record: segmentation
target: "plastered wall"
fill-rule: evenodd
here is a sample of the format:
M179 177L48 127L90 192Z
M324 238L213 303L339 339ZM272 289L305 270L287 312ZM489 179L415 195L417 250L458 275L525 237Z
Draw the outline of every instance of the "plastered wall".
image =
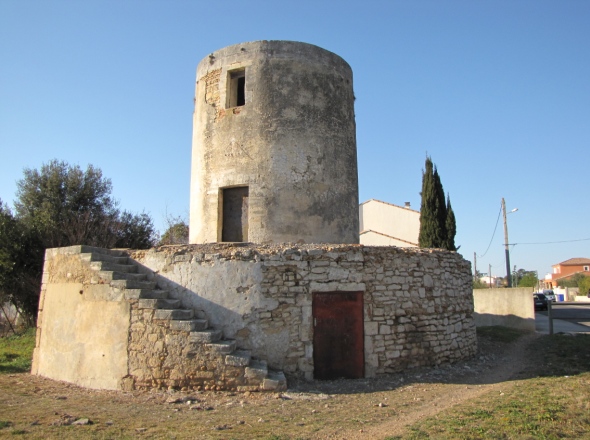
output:
M534 304L532 294L534 289L532 288L486 289L473 289L475 317L475 323L477 327L486 326L503 326L520 329L528 331L535 331L535 319Z
M130 323L130 305L108 285L95 283L96 274L81 262L77 254L61 254L59 249L52 249L47 251L37 325L37 338L32 373L51 378L69 382L89 388L106 389L120 389L121 380L127 373L128 345L128 331Z

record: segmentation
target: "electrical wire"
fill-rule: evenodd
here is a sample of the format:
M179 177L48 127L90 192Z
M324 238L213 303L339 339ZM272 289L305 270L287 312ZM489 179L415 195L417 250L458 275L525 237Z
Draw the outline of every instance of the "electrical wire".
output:
M493 234L487 249L486 250L483 255L478 255L479 258L483 258L487 253L489 250L496 232L499 221L500 215L502 211L502 207L500 207L500 212L499 210L497 221L494 229Z
M567 243L573 242L588 241L590 240L590 238L586 238L582 239L568 240L560 241L542 242L538 242L518 243L514 243L510 245L533 245L546 244Z

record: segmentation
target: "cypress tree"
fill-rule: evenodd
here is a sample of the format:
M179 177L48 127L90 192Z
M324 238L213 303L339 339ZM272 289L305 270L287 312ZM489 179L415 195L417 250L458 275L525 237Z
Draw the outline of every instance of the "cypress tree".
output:
M455 250L454 238L456 233L456 228L455 217L450 204L450 197L445 201L444 190L437 170L430 157L427 156L423 173L420 216L419 246L422 248L439 248Z
M447 195L447 206L446 204L447 212L446 224L447 236L447 243L445 248L452 251L456 251L455 241L454 241L456 233L456 222L454 213L452 209L450 200L450 196Z
M443 187L436 166L434 166L434 171L433 175L436 195L436 211L437 223L439 231L439 241L435 247L440 248L446 248L447 240L447 227L446 223L447 219L447 209L445 199L445 195Z
M427 156L425 163L425 169L423 173L421 197L420 222L419 241L420 248L429 248L438 247L441 241L440 232L437 209L437 194L434 173L434 167L431 158Z

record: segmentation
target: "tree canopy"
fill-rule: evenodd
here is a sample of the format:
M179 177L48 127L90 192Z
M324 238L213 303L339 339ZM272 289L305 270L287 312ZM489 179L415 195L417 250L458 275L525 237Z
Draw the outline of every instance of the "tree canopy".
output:
M514 273L514 278L513 282L514 286L519 287L537 287L538 283L538 279L536 271L527 271L523 269L520 269Z
M135 214L125 211L121 212L113 198L111 181L103 176L101 170L90 165L84 171L77 165L72 166L62 161L53 160L38 169L24 169L24 178L17 182L17 196L14 215L0 200L0 296L0 301L10 301L22 313L30 318L35 315L39 296L44 250L48 248L68 246L81 244L109 248L116 247L123 248L146 249L154 246L157 236L151 217L145 213Z
M0 201L0 304L11 303L31 322L37 308L43 260L43 247L38 237L21 222L13 216L12 212Z
M167 245L184 244L188 244L189 238L189 227L185 220L179 218L175 218L169 223L171 223L167 230L162 235L160 240L159 245Z
M559 287L578 287L580 295L584 295L590 292L590 276L588 276L583 273L575 273L573 276L566 278L558 280L557 283Z
M446 203L443 186L439 174L430 157L427 155L423 173L421 197L419 243L420 248L440 248L455 251L456 220L451 205L450 198L447 194Z

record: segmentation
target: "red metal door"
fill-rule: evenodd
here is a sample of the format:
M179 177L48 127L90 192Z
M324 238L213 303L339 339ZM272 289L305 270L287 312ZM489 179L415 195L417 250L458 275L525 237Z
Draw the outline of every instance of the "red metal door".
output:
M314 375L316 379L358 378L364 377L364 340L363 309L363 292L315 292L312 297L312 311L314 322L313 350L314 364Z

